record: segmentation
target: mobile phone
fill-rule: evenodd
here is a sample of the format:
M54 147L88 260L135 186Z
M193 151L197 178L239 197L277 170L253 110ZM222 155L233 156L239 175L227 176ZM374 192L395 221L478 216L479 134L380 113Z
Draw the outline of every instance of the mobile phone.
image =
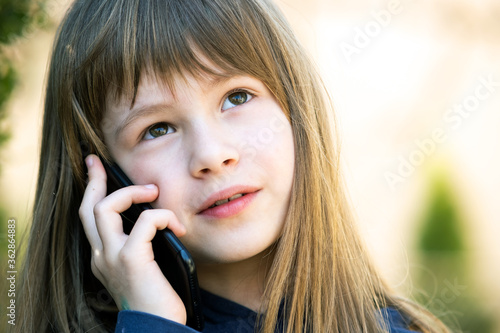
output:
M200 294L196 270L193 259L188 251L172 231L167 228L157 232L152 242L152 246L156 261L164 275L182 300L185 306L187 314L187 321L186 325L198 331L202 331L204 324L202 312ZM109 164L101 158L108 177L107 186L108 194L120 188L133 185L131 181L116 163ZM125 233L129 234L132 228L142 211L154 208L148 203L142 203L138 204L134 204L126 211L121 214Z

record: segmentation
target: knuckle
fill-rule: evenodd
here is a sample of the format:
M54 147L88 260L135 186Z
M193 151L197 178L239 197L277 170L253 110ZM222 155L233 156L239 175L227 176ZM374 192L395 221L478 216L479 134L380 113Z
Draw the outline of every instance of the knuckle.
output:
M170 221L176 219L176 216L173 211L169 210L164 210L165 218L169 220Z
M103 276L101 267L99 267L100 265L100 261L98 260L96 260L95 256L92 256L91 263L91 270L94 276L101 280Z
M141 212L140 216L142 220L146 221L150 221L152 219L155 214L154 210L148 209L150 210L145 210Z
M121 264L125 265L125 267L129 267L133 261L134 257L134 253L127 247L123 247L118 254L118 258Z
M107 210L107 206L105 202L103 201L101 201L94 205L93 211L94 215L96 218L101 216L104 215Z
M83 220L85 216L86 210L87 212L86 206L85 208L83 204L81 205L80 206L78 212L80 219Z
M142 212L140 217L141 223L145 223L150 225L155 224L158 219L158 211L156 210L145 210Z
M175 215L172 211L168 210L158 209L153 210L146 210L141 213L141 217L142 223L146 223L150 226L155 228L167 226L172 220L176 219Z

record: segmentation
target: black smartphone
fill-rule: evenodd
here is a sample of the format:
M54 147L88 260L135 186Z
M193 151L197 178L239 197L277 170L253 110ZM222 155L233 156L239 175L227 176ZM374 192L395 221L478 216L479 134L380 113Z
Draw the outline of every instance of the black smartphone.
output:
M204 324L202 312L200 294L196 270L194 262L188 251L172 231L167 228L157 232L152 242L153 250L155 258L161 270L167 279L184 303L187 313L187 326L199 331L202 331ZM120 188L133 185L131 181L116 163L108 164L102 159L101 160L106 170L108 178L107 185L108 194ZM142 203L140 204L134 204L126 211L121 214L125 233L129 234L134 224L143 210L149 209L153 209L149 203Z

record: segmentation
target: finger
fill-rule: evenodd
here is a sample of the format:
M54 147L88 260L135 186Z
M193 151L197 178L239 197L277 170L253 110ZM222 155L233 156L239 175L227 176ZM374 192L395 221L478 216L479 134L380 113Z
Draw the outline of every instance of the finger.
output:
M87 166L89 179L87 184L79 211L79 215L86 235L92 248L95 249L102 249L102 244L96 225L93 211L95 204L104 198L106 194L106 173L99 159L96 155L89 155L85 160Z
M110 194L95 205L93 210L95 218L98 233L105 249L115 248L123 245L123 242L126 237L123 230L123 223L122 218L119 214L128 209L133 204L155 201L158 195L158 188L154 185L133 185L118 190Z
M125 245L131 248L137 248L144 244L152 241L158 230L162 230L166 228L170 229L176 236L180 237L185 234L186 230L184 226L179 222L176 216L172 211L164 209L156 209L152 210L149 210L142 212L130 234Z

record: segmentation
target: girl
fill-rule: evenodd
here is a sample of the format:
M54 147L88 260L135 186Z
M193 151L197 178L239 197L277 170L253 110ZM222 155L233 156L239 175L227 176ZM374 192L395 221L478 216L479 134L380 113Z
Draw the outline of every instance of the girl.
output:
M157 230L170 227L192 254L197 266L206 323L204 332L409 332L448 332L444 325L425 310L394 295L377 274L364 251L346 203L329 115L330 108L321 81L279 11L267 0L203 0L113 1L84 0L74 2L58 31L48 79L38 186L20 301L18 332L126 332L138 331L193 332L186 324L186 308L156 264L150 242ZM106 174L98 157L118 162L136 185L106 195ZM142 213L129 236L124 233L120 214L133 203L150 202L155 209Z

